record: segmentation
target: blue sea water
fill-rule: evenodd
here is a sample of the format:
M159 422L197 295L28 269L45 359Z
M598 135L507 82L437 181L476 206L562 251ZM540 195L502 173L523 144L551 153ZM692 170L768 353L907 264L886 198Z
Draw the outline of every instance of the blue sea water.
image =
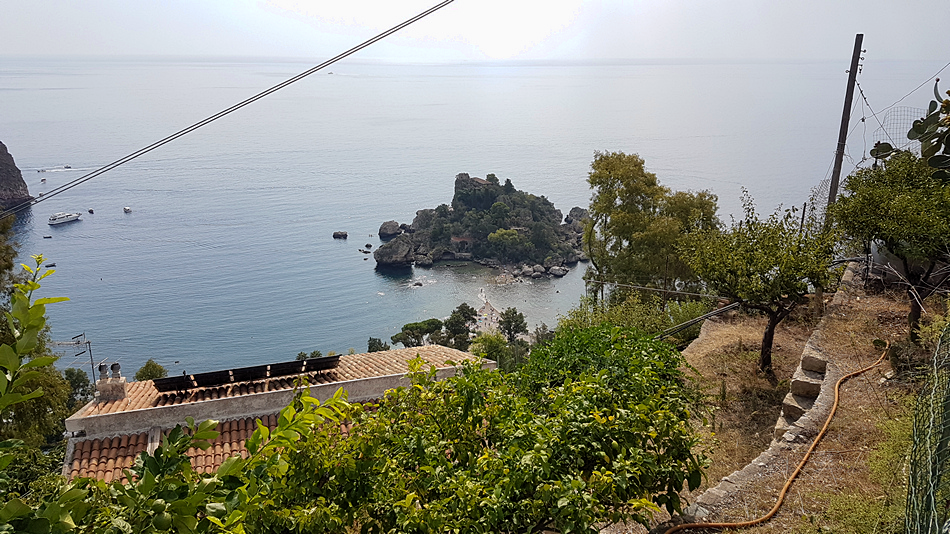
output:
M739 212L741 189L749 190L762 211L803 202L828 172L834 151L846 78L845 63L740 63L723 61L566 64L403 65L353 62L337 64L225 118L104 175L35 206L17 221L21 256L43 253L58 271L44 282L43 294L72 300L48 307L54 340L86 333L97 359L119 360L129 373L152 357L176 374L291 359L299 351L364 351L369 336L387 339L406 322L445 316L462 301L477 307L481 287L496 308L516 307L527 315L529 325L554 324L583 294L583 264L562 279L504 286L493 283L495 272L474 265L420 269L399 276L375 272L375 261L356 249L381 243L374 233L385 219L410 223L416 210L451 201L455 173L509 177L517 188L548 197L562 212L589 203L590 193L585 180L595 150L638 152L664 184L674 189L708 189L719 195L722 216ZM0 139L9 147L34 196L65 183L308 68L294 61L143 59L49 59L0 57ZM872 106L883 109L933 74L941 65L924 62L866 64L861 80ZM871 148L871 113L858 105L849 148L851 163ZM46 217L57 211L82 211L82 221L50 228ZM923 107L931 94L927 85L903 103ZM350 232L346 242L330 238L336 229ZM60 366L84 364L69 352Z

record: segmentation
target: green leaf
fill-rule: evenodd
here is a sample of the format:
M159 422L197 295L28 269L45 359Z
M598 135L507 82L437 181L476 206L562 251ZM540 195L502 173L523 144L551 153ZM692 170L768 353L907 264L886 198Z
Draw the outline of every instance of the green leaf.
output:
M943 169L950 168L950 155L934 155L929 158L927 162L929 166L934 168Z
M67 297L48 297L46 298L42 298L38 299L34 302L34 306L37 305L44 305L61 302L67 301L71 300ZM44 273L44 277L46 276Z
M128 522L120 518L116 517L111 520L112 527L113 526L120 531L126 534L132 534L133 530L132 526Z
M244 459L239 455L233 455L224 460L218 469L216 473L218 477L224 477L238 474L244 466Z
M205 507L205 513L209 516L215 517L220 519L224 517L227 513L226 507L224 503L208 503Z
M61 495L57 501L61 504L67 503L75 500L83 498L87 493L85 490L77 488L72 488L67 491Z
M894 150L892 145L888 143L884 142L879 142L881 143L876 143L874 147L870 150L869 154L876 159L881 159L887 157Z
M39 330L31 328L22 331L22 335L16 343L15 349L18 354L23 355L31 353L35 350L36 347Z
M44 356L42 357L37 357L22 365L21 369L40 367L51 365L57 361L58 357L48 356Z
M13 348L6 344L0 345L0 368L4 368L11 371L18 369L20 364L20 360Z
M32 508L27 505L20 499L14 499L6 503L6 504L0 511L0 523L7 523L11 520L26 516L32 513Z

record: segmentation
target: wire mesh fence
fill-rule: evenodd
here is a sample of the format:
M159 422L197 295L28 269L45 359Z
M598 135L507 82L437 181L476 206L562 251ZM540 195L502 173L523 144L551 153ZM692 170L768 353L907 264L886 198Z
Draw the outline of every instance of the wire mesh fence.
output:
M885 112L881 121L881 126L872 133L873 142L888 142L896 149L907 150L920 154L920 142L908 139L907 134L912 127L915 120L925 117L926 109L904 106L899 106L892 108Z
M933 358L933 369L918 398L914 417L913 442L910 458L905 528L906 534L927 534L950 533L950 326L943 331Z

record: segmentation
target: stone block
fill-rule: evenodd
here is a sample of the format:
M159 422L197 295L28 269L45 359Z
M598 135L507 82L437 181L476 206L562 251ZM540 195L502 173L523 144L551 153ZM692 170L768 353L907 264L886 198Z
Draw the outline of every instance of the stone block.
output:
M823 374L812 371L805 370L799 367L793 376L790 386L791 393L804 397L815 398L819 396L823 382L824 376Z
M787 432L792 428L793 422L789 418L784 415L780 415L778 419L774 428L773 435L773 440L778 440Z
M783 401L782 414L792 422L796 421L815 405L815 398L799 396L792 393L788 393Z
M816 350L809 350L808 346L803 353L800 366L804 370L822 374L826 373L827 365L827 360Z

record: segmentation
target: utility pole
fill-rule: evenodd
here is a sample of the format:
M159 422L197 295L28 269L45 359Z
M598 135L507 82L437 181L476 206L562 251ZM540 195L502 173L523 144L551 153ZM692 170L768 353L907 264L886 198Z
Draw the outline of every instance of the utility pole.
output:
M849 72L849 76L835 157L827 206L830 210L837 197L840 176L848 130L855 84L859 61L862 52L863 34L856 34L854 48ZM828 221L827 209L824 220Z

